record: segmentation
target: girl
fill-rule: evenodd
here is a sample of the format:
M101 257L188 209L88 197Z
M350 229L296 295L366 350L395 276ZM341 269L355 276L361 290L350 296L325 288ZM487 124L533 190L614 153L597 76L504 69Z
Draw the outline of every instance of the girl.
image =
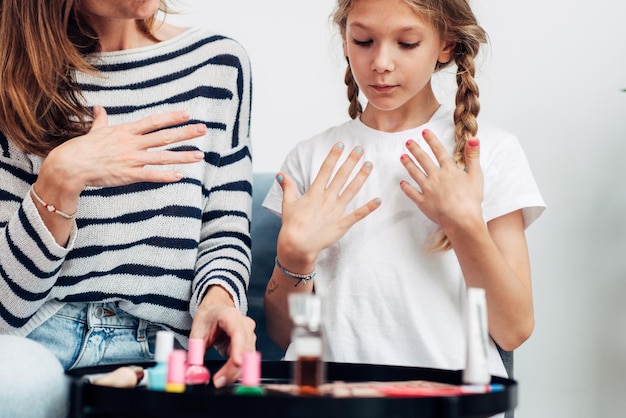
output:
M167 11L167 4L158 0L133 1L67 0L0 0L0 177L0 335L0 351L33 353L32 343L15 337L26 337L52 351L62 366L36 363L47 356L24 358L22 374L34 379L50 369L62 379L63 370L101 364L142 362L152 360L156 332L160 329L172 330L183 348L189 336L203 338L208 346L214 345L230 359L214 376L216 387L237 380L243 351L255 350L254 322L244 315L247 308L246 292L250 266L251 165L249 132L251 93L250 67L246 53L236 41L206 31L176 27L157 20L158 13ZM38 386L27 380L22 387L13 380L4 382L10 401L2 400L3 412L17 417L28 411L35 416L63 415L64 404L50 399L51 391L34 396ZM34 401L26 408L18 400Z
M524 232L545 207L517 138L494 126L476 122L479 109L474 60L486 36L465 0L339 0L333 19L340 29L348 65L345 80L348 90L350 120L297 145L288 155L263 205L282 216L282 227L278 237L276 266L266 288L265 303L269 335L285 349L291 337L286 295L293 292L315 292L323 297L328 347L327 360L455 369L465 368L464 303L468 286L486 289L491 340L489 363L491 374L507 376L496 345L512 351L530 336L534 323L529 260ZM448 65L456 65L458 90L454 110L441 105L430 86L432 73ZM358 100L361 92L368 101L364 109Z

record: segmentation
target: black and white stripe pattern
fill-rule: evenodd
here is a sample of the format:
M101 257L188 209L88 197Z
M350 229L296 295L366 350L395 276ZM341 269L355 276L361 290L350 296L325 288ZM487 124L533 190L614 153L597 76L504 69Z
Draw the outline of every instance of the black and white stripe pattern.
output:
M118 301L121 308L140 318L164 325L177 333L180 341L185 344L193 315L207 287L216 284L226 288L242 311L247 311L246 291L250 272L251 150L250 142L251 76L248 58L242 47L233 40L192 28L174 39L149 47L135 50L96 54L92 62L101 72L102 77L77 74L86 104L105 106L111 124L130 122L146 116L171 110L187 110L192 117L190 123L203 122L209 129L204 137L171 146L175 150L199 149L205 153L205 162L175 167L185 175L180 182L169 184L144 183L112 188L88 188L81 194L75 228L67 249L56 245L41 221L28 191L41 166L41 159L22 152L0 133L0 332L25 335L55 313L66 301Z

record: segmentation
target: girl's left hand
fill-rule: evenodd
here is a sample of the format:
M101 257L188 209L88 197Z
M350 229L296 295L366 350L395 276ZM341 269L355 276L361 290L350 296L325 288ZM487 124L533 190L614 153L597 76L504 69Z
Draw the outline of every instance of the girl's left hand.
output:
M406 144L407 148L414 157L419 166L406 154L401 155L401 161L411 177L417 183L418 189L403 180L400 185L402 190L418 207L429 219L442 227L444 231L448 228L461 224L465 220L479 217L482 221L483 175L479 160L479 140L475 138L468 140L465 147L466 170L461 169L432 132L425 129L422 134L438 162L436 162L413 140L408 140Z

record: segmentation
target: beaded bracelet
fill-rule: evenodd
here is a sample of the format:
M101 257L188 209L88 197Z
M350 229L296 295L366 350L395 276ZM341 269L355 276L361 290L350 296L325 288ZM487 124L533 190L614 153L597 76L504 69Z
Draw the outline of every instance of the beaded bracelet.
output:
M68 214L59 210L53 205L45 202L36 192L34 188L34 183L30 190L31 194L35 199L38 202L46 208L50 212L57 214L66 219L72 219L76 216L76 212L72 214Z
M294 287L301 283L306 284L306 282L315 278L316 272L314 271L308 274L299 274L293 273L287 270L282 266L277 257L276 256L275 261L276 266L282 271L282 273L291 278L298 280Z

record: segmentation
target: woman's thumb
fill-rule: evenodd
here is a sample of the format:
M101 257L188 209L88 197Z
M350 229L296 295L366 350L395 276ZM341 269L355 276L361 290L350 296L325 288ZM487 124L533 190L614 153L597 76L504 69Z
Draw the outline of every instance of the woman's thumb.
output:
M108 116L104 107L100 106L93 106L93 114L94 116L91 129L89 130L93 130L107 126L108 122Z

